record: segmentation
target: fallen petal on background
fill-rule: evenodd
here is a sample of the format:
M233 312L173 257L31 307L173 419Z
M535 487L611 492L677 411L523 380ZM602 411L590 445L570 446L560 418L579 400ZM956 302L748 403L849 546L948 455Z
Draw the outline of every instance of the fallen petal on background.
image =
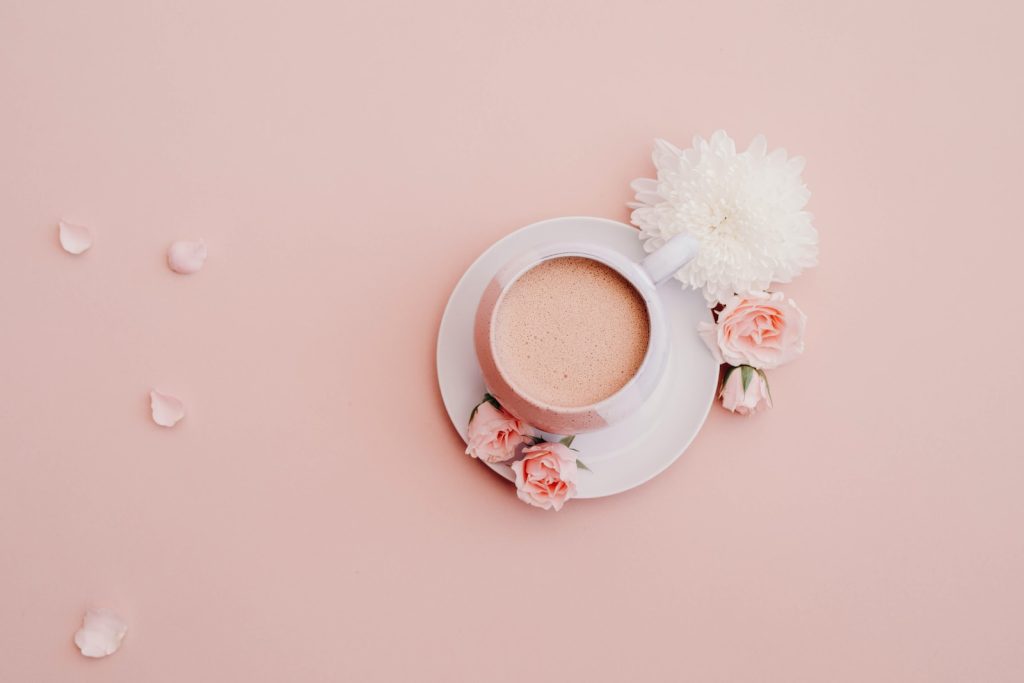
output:
M59 224L59 237L61 245L66 252L76 255L80 254L92 247L92 238L91 231L86 227L73 224L62 221Z
M84 656L97 658L110 655L118 650L127 630L127 624L110 609L88 609L83 620L83 626L75 633L74 642Z
M207 257L207 248L203 240L197 241L179 241L172 244L168 251L167 262L172 271L182 274L193 274L201 269Z
M183 402L178 398L153 390L150 394L151 402L152 418L155 423L161 426L168 427L172 427L185 416L185 410Z

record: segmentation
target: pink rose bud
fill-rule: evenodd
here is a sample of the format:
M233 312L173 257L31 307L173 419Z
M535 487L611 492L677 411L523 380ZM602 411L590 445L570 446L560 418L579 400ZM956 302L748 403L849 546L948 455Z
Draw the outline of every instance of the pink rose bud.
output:
M741 415L749 415L763 409L772 407L772 402L766 377L763 372L748 366L743 366L736 368L729 368L720 393L723 408Z
M532 429L503 409L497 408L488 399L477 407L469 423L466 453L490 463L504 462L514 457L519 446L531 440Z
M578 468L575 453L566 446L560 443L543 442L523 450L525 457L511 464L514 473L518 497L528 504L545 509L560 510L567 500L576 496L576 483Z
M741 296L732 297L718 316L717 324L703 322L698 325L698 331L718 362L736 366L748 365L758 369L772 369L792 360L803 352L806 317L791 299L785 299L782 293L759 292Z

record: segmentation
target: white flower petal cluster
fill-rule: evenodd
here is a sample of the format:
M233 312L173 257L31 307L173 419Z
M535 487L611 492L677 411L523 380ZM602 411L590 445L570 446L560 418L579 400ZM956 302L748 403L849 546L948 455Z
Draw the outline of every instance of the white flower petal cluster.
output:
M735 143L724 131L716 131L708 141L695 136L692 148L682 150L663 140L656 141L653 157L658 179L638 179L631 184L636 193L631 220L640 230L646 251L653 251L677 234L688 233L700 243L698 255L674 276L688 287L702 291L712 307L734 296L767 290L772 282L789 282L803 270L817 264L818 238L811 214L803 209L811 195L800 177L805 163L801 157L788 158L783 148L768 153L765 137L757 136L745 151L737 153Z

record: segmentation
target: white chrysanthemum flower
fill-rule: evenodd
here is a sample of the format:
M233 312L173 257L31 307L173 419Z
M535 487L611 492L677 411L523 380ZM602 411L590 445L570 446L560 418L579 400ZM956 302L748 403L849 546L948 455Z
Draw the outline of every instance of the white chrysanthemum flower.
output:
M766 138L757 135L746 151L737 153L734 141L723 131L716 131L708 141L696 136L692 148L683 151L663 140L656 140L653 156L658 180L638 179L631 184L636 193L631 220L639 227L646 251L653 251L674 235L686 232L700 243L697 257L677 272L675 277L690 288L702 290L711 307L735 295L766 290L774 282L789 282L804 269L817 264L817 232L812 223L812 215L804 209L810 195L800 176L805 163L801 157L788 158L783 148L767 153Z

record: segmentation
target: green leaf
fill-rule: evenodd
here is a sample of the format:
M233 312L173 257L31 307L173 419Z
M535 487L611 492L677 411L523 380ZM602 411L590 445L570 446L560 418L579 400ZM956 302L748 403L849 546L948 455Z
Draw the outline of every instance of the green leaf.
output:
M741 371L742 387L745 394L753 377L754 372L754 368L748 365L744 365L740 367Z
M593 471L589 468L589 466L588 468L584 462L577 458L576 463L577 467L586 471L591 472Z
M569 435L562 438L562 439L558 442L567 447L571 447L572 443L575 438L575 435Z
M725 368L720 386L720 388L724 387L733 371L737 370L736 366L726 365Z

